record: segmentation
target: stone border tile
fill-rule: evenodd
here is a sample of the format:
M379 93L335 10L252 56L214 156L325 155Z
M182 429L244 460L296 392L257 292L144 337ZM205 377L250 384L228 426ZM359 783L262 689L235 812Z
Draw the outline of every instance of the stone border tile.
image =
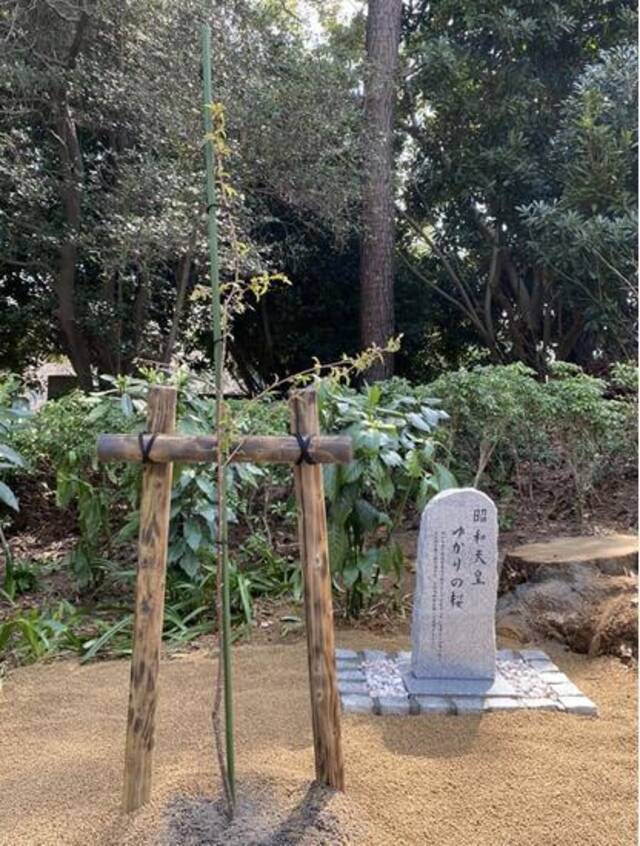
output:
M453 699L446 697L416 695L411 697L414 703L415 713L422 714L433 712L438 713L450 714L452 715L457 713Z
M545 698L524 698L519 700L524 708L532 710L558 710L558 703L552 700Z
M478 713L488 709L485 704L490 700L490 697L465 696L463 697L453 697L453 702L456 714L461 714Z
M578 696L565 696L561 697L560 701L564 708L569 713L590 716L598 716L598 708L592 701L582 694Z
M359 665L355 665L354 668L339 668L337 671L338 681L356 681L366 683L366 677L364 671L360 669Z
M348 694L340 696L343 711L347 713L373 713L373 701L367 694L366 696L353 694Z
M380 650L336 650L338 685L343 711L353 713L369 713L400 716L432 713L451 714L467 714L520 709L564 711L568 713L592 716L598 716L597 706L582 693L548 658L541 650L498 650L498 658L505 660L523 658L549 687L553 694L553 698L489 696L414 695L400 696L371 697L362 662L388 659L410 661L410 652L384 652Z
M555 664L549 660L533 659L525 659L527 664L537 671L540 672L559 672L559 669L556 664Z
M543 660L548 661L549 659L547 655L542 650L530 649L519 650L520 654L524 659L528 661L533 660Z
M510 710L521 710L522 708L521 700L510 697L488 697L485 702L485 710L491 711Z
M561 682L556 682L552 683L551 687L554 693L560 698L567 696L583 696L582 691L565 676Z
M335 648L335 655L336 661L343 660L357 660L359 656L355 650Z
M377 703L376 713L383 715L398 715L405 716L410 714L410 705L408 697L392 696L387 697L381 697L377 698Z
M343 681L339 679L338 682L338 688L341 695L346 694L354 694L358 695L369 696L369 688L364 680L360 682L356 681Z

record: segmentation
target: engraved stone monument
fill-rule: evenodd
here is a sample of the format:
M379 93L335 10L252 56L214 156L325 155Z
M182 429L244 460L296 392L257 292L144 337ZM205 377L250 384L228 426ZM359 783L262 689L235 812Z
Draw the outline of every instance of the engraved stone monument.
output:
M419 539L412 630L412 652L355 651L346 649L336 651L339 690L344 711L385 715L409 715L434 713L465 714L518 708L541 709L596 716L597 708L540 649L503 649L496 653L495 614L498 582L497 561L497 510L489 497L472 488L445 491L434 498L423 511Z
M466 488L446 491L435 496L423 511L419 539L412 630L412 654L410 670L405 672L405 682L410 693L509 695L510 685L503 679L496 681L495 613L497 593L497 512L491 498L476 489Z

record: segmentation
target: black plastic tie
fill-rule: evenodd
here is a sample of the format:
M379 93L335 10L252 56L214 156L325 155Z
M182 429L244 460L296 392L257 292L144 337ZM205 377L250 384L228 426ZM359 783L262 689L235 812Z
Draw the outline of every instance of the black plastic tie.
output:
M298 432L295 432L294 435L300 449L300 454L295 463L298 466L304 463L311 465L318 463L309 452L309 448L312 437L311 435L305 436Z
M145 464L151 461L150 455L153 444L156 438L156 434L151 434L147 432L140 432L138 435L138 441L141 455L142 463ZM150 435L146 442L144 436L148 434Z

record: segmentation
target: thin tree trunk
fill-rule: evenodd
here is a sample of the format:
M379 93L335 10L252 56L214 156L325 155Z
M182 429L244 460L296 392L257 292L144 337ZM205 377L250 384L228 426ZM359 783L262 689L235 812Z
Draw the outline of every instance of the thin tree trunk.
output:
M394 221L393 131L396 92L396 74L401 25L402 0L369 0L366 39L367 69L365 79L364 116L364 174L360 272L360 333L362 346L366 348L374 344L383 347L394 333L394 274L393 263L395 230ZM369 381L390 377L393 372L393 357L388 353L382 362L376 363L367 374Z
M65 218L65 234L59 250L59 261L54 283L58 304L56 312L66 350L83 390L92 390L93 384L88 344L77 324L75 305L75 282L77 259L77 238L81 217L81 206L84 172L82 156L75 125L66 96L63 92L58 105L59 114L56 123L57 137L60 143L62 170L62 201Z
M140 348L150 296L151 284L151 280L148 267L144 258L139 264L138 268L139 272L139 280L133 307L132 323L133 327L133 337L131 361L133 361L138 354Z
M196 231L194 230L191 234L187 250L182 259L178 276L178 283L175 306L170 329L165 346L162 360L167 363L170 361L178 335L180 324L184 309L184 306L196 242Z

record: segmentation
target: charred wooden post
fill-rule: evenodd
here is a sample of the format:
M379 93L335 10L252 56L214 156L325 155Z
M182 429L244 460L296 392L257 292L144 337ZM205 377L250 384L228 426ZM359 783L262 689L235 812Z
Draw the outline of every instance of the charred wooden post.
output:
M298 461L294 467L294 473L298 512L300 553L304 579L305 607L312 720L316 777L319 782L340 790L344 790L344 771L341 741L340 706L336 677L331 580L322 469L309 454L306 461ZM290 399L290 413L291 431L300 435L318 437L319 427L316 391L311 389L293 393Z
M143 470L140 516L138 564L136 587L135 615L125 758L125 769L123 802L126 811L134 811L150 799L158 673L163 624L166 564L173 465L169 463L156 464L146 461ZM153 386L149 389L148 404L148 428L151 433L170 433L174 430L176 415L176 389L168 387Z

